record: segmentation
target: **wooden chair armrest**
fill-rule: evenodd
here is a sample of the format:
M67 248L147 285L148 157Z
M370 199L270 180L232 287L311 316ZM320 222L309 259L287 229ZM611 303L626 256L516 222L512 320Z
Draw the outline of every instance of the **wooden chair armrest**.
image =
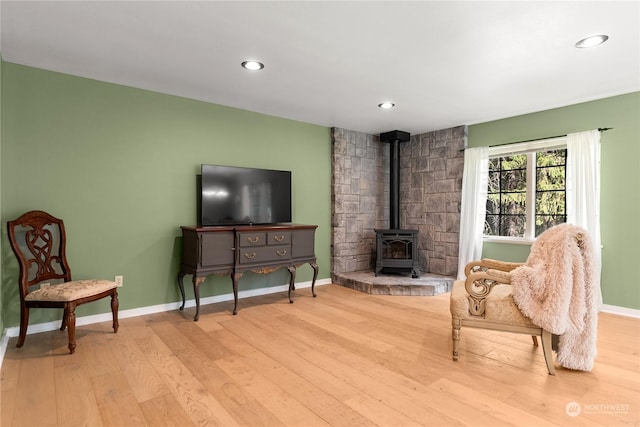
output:
M507 272L511 271L516 268L523 265L524 263L509 262L485 258L481 260L469 262L465 267L465 274L467 277L473 272L481 271L485 271L490 269L494 270L498 270Z
M485 271L478 271L470 273L465 280L465 289L470 296L475 299L484 299L491 291L494 286L500 284L504 284L511 285L510 274L511 273L499 270L490 269Z

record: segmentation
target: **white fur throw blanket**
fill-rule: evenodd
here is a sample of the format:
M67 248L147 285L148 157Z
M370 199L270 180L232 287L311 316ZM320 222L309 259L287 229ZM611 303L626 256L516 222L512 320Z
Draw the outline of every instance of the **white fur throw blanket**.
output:
M570 224L561 224L544 231L534 242L526 264L511 271L511 282L513 286L513 297L520 310L536 324L552 333L560 336L557 354L557 360L563 367L576 370L591 371L596 356L597 320L598 309L596 292L599 280L593 273L593 253L592 242L586 230Z

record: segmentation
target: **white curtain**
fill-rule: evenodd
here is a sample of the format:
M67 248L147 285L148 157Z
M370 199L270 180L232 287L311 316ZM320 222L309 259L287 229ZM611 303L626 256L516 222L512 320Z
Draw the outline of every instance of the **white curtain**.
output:
M488 147L478 147L476 148L469 148L465 150L462 188L460 233L458 263L458 279L464 280L464 269L467 263L473 260L477 260L481 257L488 185Z
M582 227L589 232L593 244L596 270L594 276L598 281L598 305L602 306L602 295L600 286L601 268L600 204L600 132L596 130L567 134L566 198L567 222Z

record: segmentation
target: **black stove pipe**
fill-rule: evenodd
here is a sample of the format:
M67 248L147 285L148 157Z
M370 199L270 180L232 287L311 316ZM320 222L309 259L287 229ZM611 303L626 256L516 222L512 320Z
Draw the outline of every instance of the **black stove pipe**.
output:
M407 132L396 130L380 134L380 141L390 143L390 203L389 228L393 230L400 229L400 202L399 198L400 188L400 143L410 141L410 134Z
M390 143L390 184L389 195L390 199L389 226L390 229L396 230L400 228L399 223L399 217L400 203L399 199L400 179L400 175L399 140L392 140Z

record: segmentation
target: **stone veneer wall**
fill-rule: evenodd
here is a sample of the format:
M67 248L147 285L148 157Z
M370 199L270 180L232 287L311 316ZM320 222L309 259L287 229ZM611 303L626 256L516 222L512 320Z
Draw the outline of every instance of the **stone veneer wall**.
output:
M358 271L370 269L373 265L372 256L375 252L375 234L374 229L384 227L384 196L388 189L388 183L384 179L384 169L383 165L384 149L377 136L336 128L332 128L332 220L331 269L332 274Z
M453 128L436 131L413 136L409 142L400 145L401 174L400 181L400 223L403 228L415 229L419 231L418 249L421 269L426 272L451 276L457 276L460 221L460 209L464 160L464 149L466 145L466 125Z
M419 230L418 248L420 267L423 272L453 276L457 275L457 265L463 159L462 149L466 147L466 125L455 128L414 135L409 142L400 144L400 228ZM331 272L335 274L373 269L375 261L375 228L388 229L389 211L389 144L379 142L379 135L371 135L338 128L333 128L332 133L332 237Z

